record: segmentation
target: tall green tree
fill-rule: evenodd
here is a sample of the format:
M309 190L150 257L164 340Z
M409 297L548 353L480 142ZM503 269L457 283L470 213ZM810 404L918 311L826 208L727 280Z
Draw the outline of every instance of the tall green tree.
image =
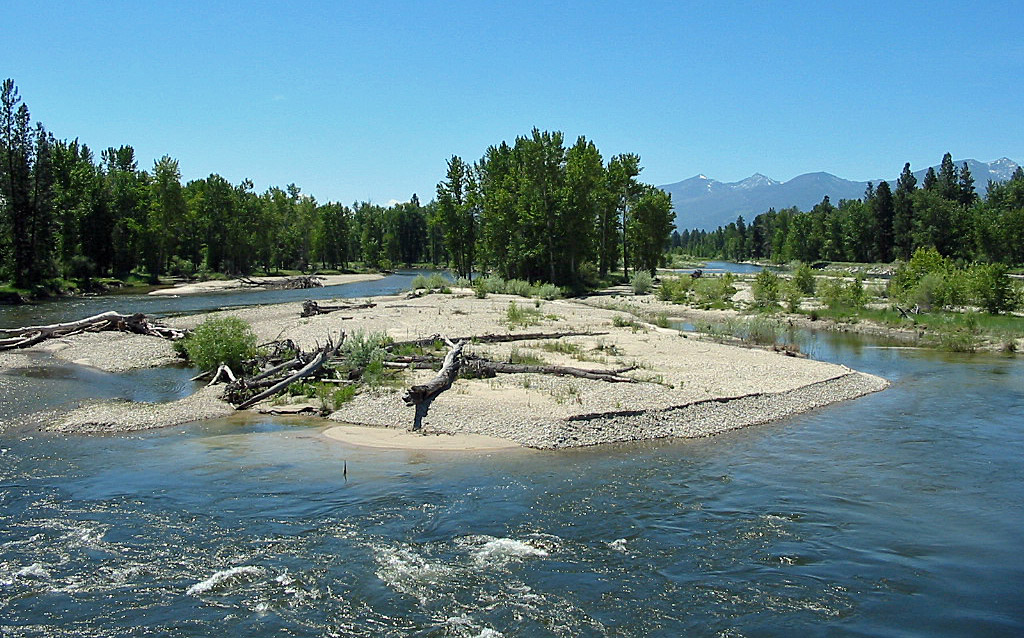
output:
M673 226L671 196L663 190L645 185L642 192L633 205L628 228L629 242L633 252L636 271L644 270L654 276L667 247L667 241Z
M25 288L35 285L56 274L55 251L55 220L53 206L52 154L54 140L41 124L31 125L28 107L21 100L13 80L8 79L3 82L0 96L0 179L2 186L5 234L12 248L6 256L8 268L16 286Z
M888 262L892 260L894 247L894 222L896 214L895 201L888 182L881 181L870 204L873 217L874 234L875 238L872 258L882 262Z
M457 275L461 277L471 277L475 261L476 237L476 225L475 210L471 201L473 186L472 178L469 166L459 156L453 156L448 162L447 178L437 185L437 198L439 211L445 228L445 243Z
M616 155L610 160L608 168L608 190L615 202L615 208L621 221L620 228L624 231L628 226L630 207L642 189L636 178L641 171L639 155L631 154ZM621 252L624 278L629 279L630 255L627 232L622 232L621 237Z
M167 263L177 246L178 234L186 217L187 209L180 180L180 172L178 162L166 155L154 162L149 221L146 237L146 264L151 278L155 279L166 270Z
M910 164L906 163L900 176L897 181L897 186L893 201L893 238L894 256L905 261L910 259L914 246L913 232L915 223L914 218L914 193L917 189L917 180L911 171Z

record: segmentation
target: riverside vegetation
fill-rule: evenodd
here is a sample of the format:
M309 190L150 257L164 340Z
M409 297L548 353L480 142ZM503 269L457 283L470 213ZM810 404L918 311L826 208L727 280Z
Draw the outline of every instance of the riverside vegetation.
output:
M730 336L759 345L781 344L791 339L793 325L889 334L926 346L954 351L995 350L1012 353L1024 346L1024 318L1013 311L1024 307L1024 280L1011 279L1001 264L959 265L933 248L918 248L908 262L895 264L895 272L888 280L866 276L859 267L845 268L840 266L817 270L799 262L783 273L765 269L753 276L726 275L719 277L663 276L656 292L658 300L698 310L730 310L746 314L714 320L702 315L697 328L716 337ZM681 314L670 310L648 318L665 324L665 314Z

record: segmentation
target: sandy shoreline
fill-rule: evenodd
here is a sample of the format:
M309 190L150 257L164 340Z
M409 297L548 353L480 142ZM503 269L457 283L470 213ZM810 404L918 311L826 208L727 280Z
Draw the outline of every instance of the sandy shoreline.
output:
M170 296L187 295L234 290L259 290L259 288L243 284L237 279L231 280L215 280L180 284L167 288L161 288L147 293L156 296ZM316 275L325 286L329 286L381 279L384 275L368 273L361 273L357 274L325 275ZM252 280L271 283L285 281L289 277L251 277Z
M716 343L671 330L636 322L634 315L589 304L587 299L542 302L498 294L479 300L468 290L432 295L410 299L403 295L375 298L376 307L305 318L300 317L301 303L253 306L197 316L175 317L167 322L178 327L193 327L209 316L235 315L250 323L260 340L288 338L307 349L338 333L385 332L396 340L423 338L438 334L454 337L499 333L550 332L585 332L589 334L552 340L468 345L467 351L499 361L526 355L547 364L602 369L636 365L628 374L636 383L619 383L537 374L509 374L490 379L461 379L433 403L423 425L427 436L405 434L415 412L400 399L406 387L433 377L431 369L407 372L399 387L367 388L328 417L339 424L332 435L357 445L406 447L448 445L450 449L496 449L510 445L549 449L671 437L704 437L732 429L772 421L886 388L889 382L838 365ZM135 404L113 401L96 401L53 419L50 428L62 432L116 432L178 424L232 414L232 407L218 398L219 388L210 388L185 399L165 404ZM115 371L164 363L174 355L166 341L131 335L104 333L83 335L53 343L54 357ZM505 323L510 303L533 314L534 325L510 327ZM344 424L367 426L373 430L348 430ZM464 441L450 435L470 435Z

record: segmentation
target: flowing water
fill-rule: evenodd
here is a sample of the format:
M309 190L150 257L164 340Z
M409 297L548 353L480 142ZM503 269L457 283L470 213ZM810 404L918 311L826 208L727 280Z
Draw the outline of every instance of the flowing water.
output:
M75 320L112 310L123 313L142 313L155 317L206 312L248 305L299 302L306 299L321 300L337 298L354 298L395 294L409 289L413 277L418 274L429 274L435 271L421 270L409 270L395 273L376 280L298 290L236 290L205 294L173 296L137 294L123 294L99 296L85 296L47 301L19 306L0 306L0 328L10 328Z
M456 453L375 450L351 447L320 437L321 428L304 421L273 417L226 420L117 437L59 437L11 431L0 440L0 633L4 636L718 636L864 635L903 636L1020 636L1024 625L1024 360L886 348L864 338L823 335L806 344L814 356L884 376L894 383L887 391L780 422L701 440L648 442L577 450Z

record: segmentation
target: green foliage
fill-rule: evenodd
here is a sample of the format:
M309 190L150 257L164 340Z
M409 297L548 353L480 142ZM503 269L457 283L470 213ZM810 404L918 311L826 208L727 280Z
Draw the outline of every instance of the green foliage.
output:
M810 266L802 262L797 265L793 275L792 282L801 293L808 296L814 296L816 288L816 279Z
M411 283L411 290L425 289L428 290L439 290L443 292L448 291L450 282L439 273L434 272L427 276L419 274L414 277Z
M630 282L634 294L639 295L647 294L652 290L653 280L649 272L643 271L637 271L632 276Z
M785 282L782 286L782 298L788 312L793 313L798 312L801 302L803 298L803 294L801 290L793 281Z
M938 348L948 351L968 353L976 351L980 343L979 332L979 319L977 313L963 313L954 321L945 321L938 326Z
M538 309L520 306L513 301L510 301L504 313L504 321L510 328L531 326L539 323L542 317L541 313Z
M971 290L976 303L991 314L998 314L1012 310L1017 306L1018 301L1007 273L1007 268L1001 264L990 264L988 265L975 265L969 272Z
M570 355L579 355L582 351L581 347L575 343L563 340L558 340L556 341L548 341L544 342L539 346L545 351Z
M257 351L257 339L250 326L244 321L236 317L229 316L220 318L208 319L195 328L192 334L181 342L183 348L192 364L203 370L213 370L222 363L237 371L243 362L254 357Z
M562 290L553 284L545 283L546 284L541 284L535 287L533 294L538 297L545 300L553 300L562 297Z
M486 298L487 294L505 294L521 296L526 298L537 297L541 299L550 300L562 297L562 290L553 284L538 284L534 285L527 281L518 279L512 279L506 280L499 276L493 274L486 277L478 278L473 286L478 298Z
M751 292L756 305L763 308L773 308L777 306L780 296L780 280L777 274L767 269L763 269L755 278L753 283Z
M508 363L512 364L529 365L544 365L545 363L542 358L530 352L524 352L515 347L513 347L510 352L508 359Z
M721 277L702 277L694 282L694 290L700 302L706 306L719 307L725 307L737 291L734 285L734 278L731 273L727 273Z
M836 278L830 278L818 284L818 295L830 310L856 311L863 308L866 302L866 296L863 286L862 278L858 277L850 281L846 281Z
M668 277L662 278L657 294L659 300L666 301L679 304L686 303L689 297L690 291L693 285L694 279L689 276L683 276L681 277Z
M891 288L897 291L910 291L925 275L934 274L944 277L955 268L951 260L943 256L933 247L917 248L909 262L900 265L891 280Z
M382 332L366 333L357 331L346 338L341 347L341 354L353 368L367 368L373 361L383 361L386 353L385 347L394 341L387 334Z
M635 332L644 328L637 320L620 315L616 315L612 321L612 325L616 327L626 327L630 328Z
M336 410L343 404L352 401L355 397L357 393L357 389L355 385L342 385L330 393L330 399L333 405L333 409Z
M532 297L533 291L533 286L527 281L516 279L511 279L507 281L506 280L503 292L506 294L515 295L529 298Z
M486 282L484 279L479 279L473 284L473 288L476 298L483 299L487 297L488 293Z

